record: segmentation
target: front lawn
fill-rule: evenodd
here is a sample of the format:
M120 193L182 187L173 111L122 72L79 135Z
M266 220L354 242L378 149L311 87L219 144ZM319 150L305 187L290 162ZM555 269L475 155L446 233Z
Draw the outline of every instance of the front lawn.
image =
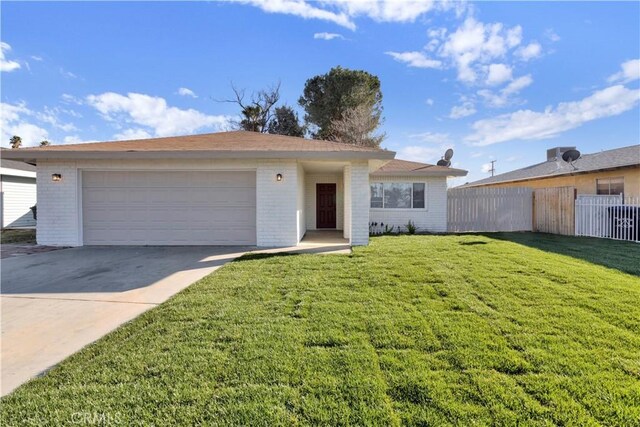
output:
M2 425L57 425L97 419L121 425L449 425L640 425L640 277L627 273L636 271L640 245L590 239L559 238L572 255L564 255L560 244L543 251L535 247L557 236L506 234L495 235L375 237L369 247L355 248L353 255L249 255L228 265L168 301L65 361L46 375L25 385L2 401Z
M36 244L36 233L35 229L3 229L0 234L0 244Z

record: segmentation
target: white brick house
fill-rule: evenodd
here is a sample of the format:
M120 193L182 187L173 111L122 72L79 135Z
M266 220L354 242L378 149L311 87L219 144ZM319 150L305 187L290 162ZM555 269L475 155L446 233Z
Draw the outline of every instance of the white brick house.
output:
M37 165L38 211L37 238L39 244L79 246L86 245L255 245L264 247L297 245L308 230L341 230L352 245L367 245L372 222L403 227L411 219L422 231L446 231L446 177L465 175L466 171L394 159L395 152L329 142L247 132L224 132L211 134L141 140L93 143L11 150L3 156Z

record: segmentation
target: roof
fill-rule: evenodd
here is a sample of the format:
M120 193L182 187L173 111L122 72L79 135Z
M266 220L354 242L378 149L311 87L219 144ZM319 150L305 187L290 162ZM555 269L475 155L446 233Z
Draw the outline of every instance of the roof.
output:
M469 183L461 187L470 187L501 183L544 178L566 175L578 174L625 167L636 167L640 166L640 145L634 145L595 153L582 155L579 159L570 164L561 159L551 160L491 177Z
M204 156L219 158L330 158L391 159L395 156L394 152L377 148L365 147L328 141L314 140L287 136L244 131L233 131L206 134L120 141L99 142L14 149L3 153L7 158L37 161L37 159L90 158L198 158Z
M393 159L371 174L375 176L405 175L414 176L467 176L467 171L465 170L452 168L423 163L397 159Z
M3 169L11 169L36 173L36 167L32 165L23 162L4 159L0 159L0 167ZM4 149L2 154L4 157Z

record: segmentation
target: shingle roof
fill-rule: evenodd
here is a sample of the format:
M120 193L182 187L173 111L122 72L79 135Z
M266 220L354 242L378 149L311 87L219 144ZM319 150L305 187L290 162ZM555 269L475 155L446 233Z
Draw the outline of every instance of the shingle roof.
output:
M364 147L328 141L299 138L281 135L242 131L231 131L205 134L144 139L59 145L51 145L44 147L35 147L20 149L22 150L51 152L56 151L184 151L331 151L379 152L384 150L376 148Z
M457 169L429 164L397 159L393 159L371 174L374 175L400 175L423 176L466 176L467 172L466 170Z
M279 135L242 131L233 131L206 134L107 142L97 142L16 149L8 152L7 157L14 159L61 158L79 157L84 158L100 158L108 156L122 158L138 158L154 154L161 157L194 157L207 156L224 158L253 156L260 157L293 157L298 154L307 156L348 157L390 159L394 156L394 152L377 148L364 147L328 141L315 140Z
M25 171L32 172L36 172L36 167L32 165L23 162L4 159L0 159L0 167L10 169L20 170ZM4 150L3 153L4 156Z
M545 178L562 175L582 173L628 166L640 166L640 145L634 145L632 146L624 147L600 152L582 155L578 160L574 161L572 165L560 159L552 160L526 167L469 183L461 187L468 187L540 178Z

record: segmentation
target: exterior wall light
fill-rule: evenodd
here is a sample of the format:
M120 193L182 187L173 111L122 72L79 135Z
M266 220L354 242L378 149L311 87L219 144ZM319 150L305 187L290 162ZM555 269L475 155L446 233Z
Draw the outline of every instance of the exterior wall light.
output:
M276 180L279 182L281 182L283 179L283 175L280 173L279 172L276 176Z
M62 180L62 175L57 173L53 173L55 174L52 174L52 181L54 182L58 182Z

